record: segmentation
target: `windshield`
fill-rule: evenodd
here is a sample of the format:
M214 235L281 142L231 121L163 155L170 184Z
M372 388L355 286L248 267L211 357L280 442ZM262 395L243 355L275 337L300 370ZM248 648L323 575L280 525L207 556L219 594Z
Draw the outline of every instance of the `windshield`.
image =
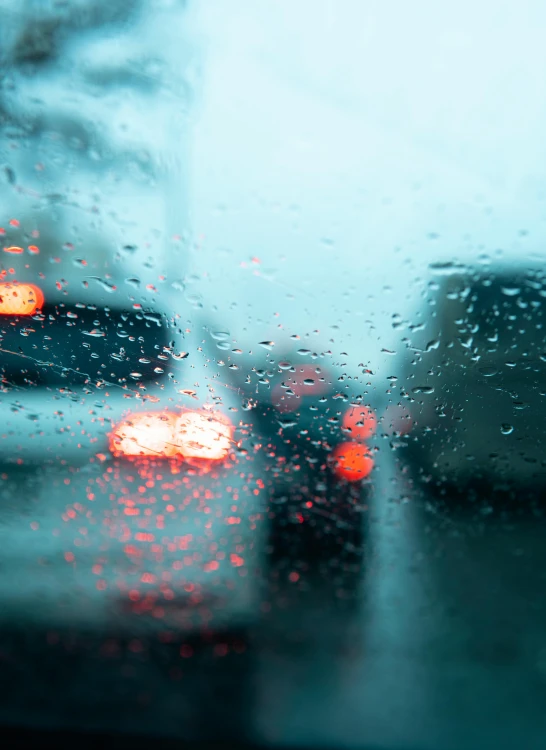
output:
M539 0L519 4L333 0L0 0L0 664L0 731L7 743L70 745L90 739L107 746L167 746L461 750L542 748L546 734L545 490L546 486L546 233L544 228L546 91L545 8Z

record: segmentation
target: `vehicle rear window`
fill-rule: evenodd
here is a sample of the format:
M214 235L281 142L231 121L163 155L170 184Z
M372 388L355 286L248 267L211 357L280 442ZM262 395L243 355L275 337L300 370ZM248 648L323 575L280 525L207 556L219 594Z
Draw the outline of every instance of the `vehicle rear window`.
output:
M45 305L41 313L31 317L0 315L0 369L3 386L51 387L92 384L99 382L130 386L140 382L158 380L165 376L169 370L168 333L166 322L159 314L85 306Z

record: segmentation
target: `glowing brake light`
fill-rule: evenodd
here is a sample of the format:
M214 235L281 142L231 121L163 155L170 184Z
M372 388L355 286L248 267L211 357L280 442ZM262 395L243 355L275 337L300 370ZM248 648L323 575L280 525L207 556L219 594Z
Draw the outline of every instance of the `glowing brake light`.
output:
M233 427L227 419L219 414L186 410L179 415L168 412L151 412L132 415L115 427L110 436L110 446L113 453L119 456L152 456L162 458L180 457L220 461L227 457L233 438Z
M0 315L11 315L30 316L43 307L44 301L44 296L42 290L34 284L26 284L14 282L2 282L0 285Z
M373 411L369 408L365 406L351 406L345 413L343 417L342 424L343 429L349 433L351 438L355 440L365 440L371 437L375 433L377 425L377 420Z
M130 416L123 422L117 425L111 434L110 441L111 451L117 455L132 456L152 456L169 457L175 454L173 439L174 416L168 413L143 413Z
M179 416L175 423L173 437L177 452L186 457L201 458L216 461L225 458L228 454L232 440L233 430L232 426L227 419L223 419L220 415L210 415L200 412L188 411Z
M339 477L351 482L356 482L365 479L371 472L374 466L374 462L370 452L366 445L355 442L345 442L336 446L333 452L334 466L334 471Z

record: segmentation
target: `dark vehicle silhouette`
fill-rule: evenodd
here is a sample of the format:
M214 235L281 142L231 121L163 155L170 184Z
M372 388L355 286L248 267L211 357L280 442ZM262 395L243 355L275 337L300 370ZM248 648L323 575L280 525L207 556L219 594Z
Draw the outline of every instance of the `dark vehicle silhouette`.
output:
M255 427L254 438L259 441L267 459L267 471L272 492L269 532L274 556L285 557L290 549L295 559L338 563L340 559L360 554L365 537L367 503L372 484L373 454L372 442L376 426L376 417L370 405L369 385L348 374L344 364L335 360L330 352L317 353L294 346L283 348L280 354L268 352L247 358L243 366L234 372L232 380L252 414Z
M546 273L541 267L504 266L461 270L440 278L429 300L424 319L407 338L402 358L398 362L399 380L391 390L391 408L398 408L405 417L393 431L407 447L403 449L415 472L430 483L462 488L479 483L506 488L513 486L543 486L546 479L546 425L545 420L546 378Z

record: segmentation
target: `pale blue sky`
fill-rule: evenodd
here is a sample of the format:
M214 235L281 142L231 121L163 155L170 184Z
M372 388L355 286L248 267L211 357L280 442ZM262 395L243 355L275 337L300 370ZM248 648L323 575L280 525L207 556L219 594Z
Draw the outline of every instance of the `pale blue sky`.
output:
M300 334L337 325L336 342L360 359L363 346L378 355L391 311L408 314L407 302L418 298L427 263L440 257L470 258L502 249L504 257L525 256L545 248L546 148L546 5L536 0L521 2L377 2L359 0L214 0L196 7L204 48L204 77L195 123L191 196L193 227L202 238L193 266L204 276L203 291L224 313L230 305L239 315L234 325L251 324L250 341L259 316L271 335L279 321ZM252 255L261 258L260 267L241 268ZM384 282L393 286L393 292L381 292ZM361 323L373 318L376 331Z

